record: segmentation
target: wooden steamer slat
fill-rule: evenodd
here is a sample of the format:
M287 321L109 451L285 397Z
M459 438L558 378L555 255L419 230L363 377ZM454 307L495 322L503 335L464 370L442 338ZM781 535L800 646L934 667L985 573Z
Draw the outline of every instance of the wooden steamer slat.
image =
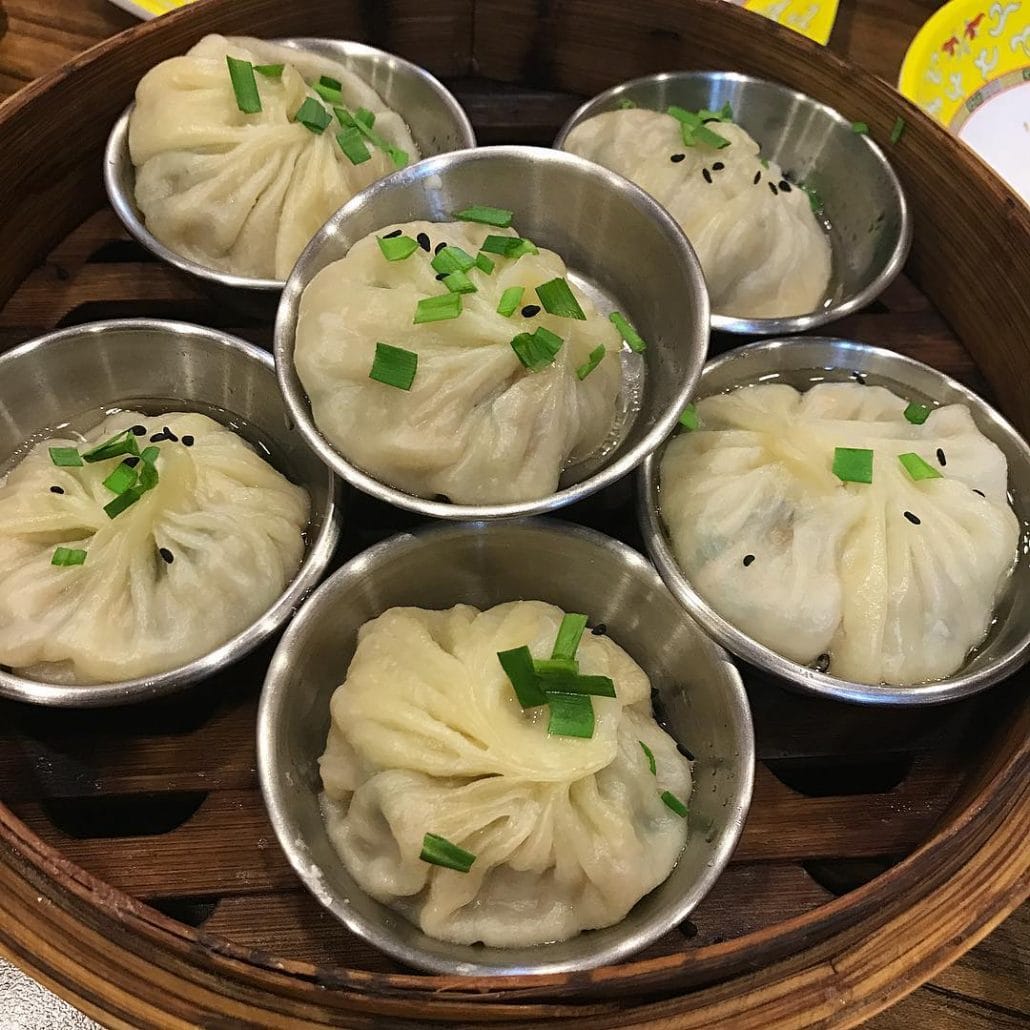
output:
M690 919L631 963L586 974L503 981L409 974L338 925L298 886L276 844L257 792L253 732L257 691L268 648L189 695L128 711L73 713L0 703L0 848L0 950L108 1026L170 1027L193 1025L475 1026L673 1026L747 1030L760 1027L850 1026L908 991L982 936L1026 894L1030 817L1030 721L1025 674L986 695L944 708L911 712L849 708L788 693L747 669L759 754L754 805L732 865ZM159 314L219 325L268 347L272 328L216 307L196 288L144 253L100 203L96 169L108 124L147 65L180 51L208 30L351 36L394 49L451 79L484 142L546 142L583 94L663 66L732 66L786 80L869 122L882 139L903 103L881 84L795 37L712 0L643 0L632 8L591 0L538 3L532 15L508 0L365 3L208 0L190 11L135 30L130 51L118 40L103 45L0 109L0 220L8 230L0 272L0 349L52 328L102 317ZM874 305L827 330L884 345L929 362L982 392L994 392L1011 418L1027 425L1027 404L1015 394L1030 348L1017 326L1030 324L1027 248L1010 254L1010 279L989 298L963 281L987 263L983 241L959 238L975 214L988 239L1026 241L1030 220L972 158L911 110L907 136L892 154L918 214L912 278L900 277ZM419 520L353 494L339 560ZM631 486L626 482L565 514L641 546L633 524ZM951 228L933 225L929 210L945 202L957 215ZM91 118L83 120L67 97L89 97ZM937 309L959 330L977 365ZM76 150L66 146L72 120Z

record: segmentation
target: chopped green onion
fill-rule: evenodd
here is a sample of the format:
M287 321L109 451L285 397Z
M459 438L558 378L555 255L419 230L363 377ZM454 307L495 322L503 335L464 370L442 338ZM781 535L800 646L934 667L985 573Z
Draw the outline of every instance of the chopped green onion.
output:
M151 447L146 448L141 456L141 464L139 467L139 484L138 488L141 493L154 488L160 479L155 464L157 448ZM150 451L156 452L152 457L148 457Z
M682 818L686 818L688 814L688 807L675 795L667 790L661 793L661 799L669 809Z
M700 424L698 414L695 405L689 403L684 409L679 418L679 423L689 431L693 431L698 429Z
M605 346L601 344L590 353L587 361L576 369L576 375L579 380L585 379L600 363L607 353Z
M307 97L294 116L294 121L303 125L312 132L316 134L322 134L331 121L331 115L324 107L312 98Z
M624 110L633 109L637 108L637 104L631 99L627 98L623 98L618 103L617 108Z
M632 350L639 353L646 349L646 343L636 330L620 312L612 312L608 318L615 326Z
M93 463L127 454L139 457L139 451L136 438L129 429L123 432L115 435L96 447L82 454L82 458L89 463Z
M914 452L908 452L898 456L901 463L914 481L942 478L939 471Z
M513 211L488 206L474 205L459 212L454 215L456 219L504 228L510 227L513 217Z
M542 679L557 678L579 675L579 663L571 658L559 658L546 659L533 659L534 672Z
M420 248L416 239L403 235L388 238L378 237L377 241L380 249L387 261L393 262L403 260Z
M417 305L413 323L418 324L458 318L462 312L461 293L447 293L442 295L428 297L419 301Z
M868 123L857 121L852 123L851 126L853 133L863 135L868 134L869 130Z
M377 341L374 360L368 378L405 391L410 390L417 371L418 354L404 349Z
M548 729L548 735L575 737L588 739L593 736L595 724L593 706L589 696L558 693L548 693L546 697L550 710Z
M269 64L267 65L255 65L253 69L256 72L268 78L275 79L281 79L284 69L284 64Z
M464 271L454 271L443 278L442 282L451 293L462 294L477 292L479 290Z
M568 613L563 616L552 652L552 659L574 659L583 633L588 621L588 617L582 614Z
M650 771L654 775L656 775L656 762L655 757L652 751L642 740L637 740L647 759Z
M808 197L811 209L814 213L818 214L822 212L824 208L824 202L819 192L813 187L804 183L797 183L798 188L802 190Z
M319 80L319 85L339 91L342 91L342 82L326 75L322 75Z
M481 252L476 256L475 263L476 266L488 276L494 271L495 263L483 253Z
M371 143L376 147L386 153L397 168L403 168L408 164L409 158L408 154L400 148L394 147L372 129L370 122L351 113L345 107L334 107L334 111L340 123L346 127L355 129ZM364 109L359 109L359 113L364 114Z
M369 160L371 155L359 130L353 126L349 126L336 136L337 142L342 151L352 164L357 165Z
M897 144L903 136L906 129L906 123L904 119L898 116L894 124L890 136L890 143Z
M533 334L522 332L512 339L511 345L521 363L531 372L538 372L552 364L564 341L558 336L543 327L538 327Z
M682 133L684 144L688 146L692 146L699 142L716 149L721 149L730 145L730 140L709 129L703 124L697 128L689 129L684 125Z
M116 497L106 505L103 509L110 519L113 519L139 500L144 492L138 487L134 487L125 491Z
M544 686L548 693L555 692L565 694L596 696L615 698L616 694L614 683L610 677L598 675L585 675L564 673L559 670L555 670L546 674Z
M116 467L107 478L103 479L103 486L116 494L121 494L136 485L138 477L137 471L123 462Z
M385 151L397 169L403 169L409 162L409 156L405 150L387 144Z
M85 550L69 548L61 546L56 548L51 559L51 564L55 566L72 566L81 565L85 562L87 553Z
M140 457L141 461L150 464L154 464L160 452L159 448L154 445L149 445L141 452Z
M356 121L365 125L369 129L373 129L375 122L375 114L364 108L360 108L352 115Z
M497 312L505 317L510 317L519 306L521 302L524 291L524 286L514 286L505 289L502 294L497 308Z
M495 253L508 258L516 259L524 254L536 254L540 252L530 240L514 236L488 235L481 246L481 250L491 253Z
M719 111L714 111L707 109L702 109L698 111L698 116L702 122L714 121L725 122L733 122L733 111L730 103L727 101Z
M52 463L56 466L61 467L78 467L84 464L81 456L76 448L72 447L50 447L49 452Z
M930 406L912 402L904 409L904 416L906 420L915 425L921 425L926 422L932 410Z
M238 108L242 112L248 114L258 113L262 111L262 106L254 74L254 67L250 62L232 57L227 55L226 59L230 77Z
M311 87L323 100L332 105L340 105L344 102L341 90L327 86L320 82L315 84Z
M702 124L702 120L698 114L689 111L677 105L671 105L666 109L666 113L680 122L693 128Z
M440 836L426 832L419 859L424 862L463 873L468 873L476 858L474 854L463 849Z
M497 653L498 659L514 690L520 705L524 708L535 707L546 703L547 699L537 677L531 653L528 646L524 646Z
M536 287L536 292L544 309L550 314L560 317L582 320L587 318L572 292L566 279L557 277Z
M836 447L835 450L832 471L841 481L869 484L873 478L873 451L869 449Z
M465 272L475 266L476 260L460 247L447 245L434 256L431 262L432 268L438 273L446 275L456 271Z

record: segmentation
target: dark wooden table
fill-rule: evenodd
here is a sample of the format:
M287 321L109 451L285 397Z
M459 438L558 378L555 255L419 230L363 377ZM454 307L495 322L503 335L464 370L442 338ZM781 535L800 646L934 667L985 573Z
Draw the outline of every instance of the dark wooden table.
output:
M932 981L865 1025L871 1030L1013 1030L1030 1027L1030 907L1025 906L982 943ZM101 40L134 24L134 19L104 0L0 0L0 100ZM840 12L830 43L831 49L893 82L906 48L916 30L940 4L934 0L841 0ZM46 1006L40 1006L39 1021L32 1023L25 1012L16 1013L15 1025L30 1030L50 1030ZM4 1027L4 1003L0 997L0 1027Z

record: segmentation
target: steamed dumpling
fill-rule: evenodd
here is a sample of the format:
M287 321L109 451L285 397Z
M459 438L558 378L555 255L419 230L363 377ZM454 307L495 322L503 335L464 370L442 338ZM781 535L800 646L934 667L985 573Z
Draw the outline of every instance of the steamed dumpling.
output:
M341 83L344 105L351 114L362 108L375 114L374 131L414 161L421 155L402 116L388 109L373 88L337 62L306 51L253 39L209 35L184 55L161 62L139 82L129 128L129 147L136 172L135 199L150 232L173 251L207 267L236 275L283 280L287 278L301 251L329 216L360 190L395 170L397 165L385 151L368 143L369 160L353 165L336 140L343 127L335 117L320 135L293 120L307 97L332 115L332 107L311 88L323 75ZM240 112L227 68L227 55L262 66L283 64L281 78L255 74L262 110L256 114Z
M489 253L496 266L489 275L474 266L468 273L478 292L461 294L462 312L458 318L413 324L418 301L447 293L430 262L436 249L446 242L474 257L488 235L514 236L515 232L467 222L435 223L421 221L386 227L356 243L345 257L321 270L306 288L300 302L294 360L319 430L343 455L379 480L418 496L444 495L455 503L496 504L540 498L556 490L563 467L596 452L611 432L621 380L620 337L613 325L573 286L586 320L553 316L540 309L534 287L567 274L558 254L544 249L514 259ZM369 379L379 341L418 354L418 367L409 391ZM518 333L533 333L542 326L564 340L551 365L532 373L521 363L510 343ZM376 239L399 232L430 243L403 260L387 261ZM524 287L524 295L510 318L496 311L505 288ZM582 380L575 374L599 345L607 349L604 359Z
M964 664L968 651L984 638L1016 557L1019 525L1006 496L1007 465L1001 450L978 431L966 406L950 405L933 410L923 426L905 419L906 402L882 387L827 382L802 393L783 384L756 385L699 401L700 430L679 435L669 445L661 464L661 509L678 561L694 588L727 620L774 651L805 665L828 655L831 675L864 683L913 684L949 676ZM873 450L872 483L843 482L831 471L837 447ZM916 453L941 476L914 481L898 456Z
M32 678L63 682L110 682L158 674L209 653L255 621L283 593L302 561L310 501L304 490L290 483L237 435L202 414L172 413L150 418L127 410L110 417L81 439L50 439L36 444L0 485L0 662ZM119 496L103 483L125 459L125 455L74 467L55 466L49 447L77 448L81 454L131 427L143 427L138 446L142 451L156 434L158 483L113 518L103 508ZM86 552L84 564L65 566L51 564L58 547Z
M757 142L741 127L729 121L708 125L731 144L717 149L703 143L685 147L679 120L667 114L642 108L602 113L577 125L568 136L563 148L623 174L653 196L682 227L696 251L706 277L713 311L729 316L761 318L801 315L819 309L826 295L831 273L831 251L828 237L814 215L807 195L799 188L785 185L781 168L774 162L762 163Z
M618 698L593 698L596 723L592 739L549 736L547 707L521 709L496 653L527 644L535 657L549 657L563 614L553 605L531 601L503 604L484 612L463 604L443 612L397 607L362 627L346 680L332 697L329 740L320 764L325 791L323 808L332 841L348 870L371 896L398 909L431 936L448 941L514 947L567 939L586 929L613 925L642 897L668 877L686 841L688 823L661 800L663 790L686 802L691 792L691 766L651 715L649 678L623 650L605 636L584 635L576 656L583 674L610 676ZM425 833L437 834L477 856L468 873L460 873L419 860ZM656 773L652 774L641 741L654 753Z

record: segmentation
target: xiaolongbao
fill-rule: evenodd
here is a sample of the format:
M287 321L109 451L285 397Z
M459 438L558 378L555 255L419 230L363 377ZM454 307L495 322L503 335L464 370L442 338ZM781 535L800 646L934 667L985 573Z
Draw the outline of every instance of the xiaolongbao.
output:
M475 265L463 272L474 292L449 293L432 263L445 245L471 260L490 236L518 241L512 230L465 222L434 223L421 221L384 229L357 242L345 257L321 270L303 291L296 332L294 360L318 429L346 458L383 482L418 496L444 495L455 503L495 504L540 498L556 490L563 467L598 451L613 429L621 380L620 334L583 293L570 286L583 318L553 316L541 307L534 288L566 276L566 267L557 253L533 247L526 254L489 253L490 273ZM369 377L383 343L417 357L417 370L405 389ZM559 347L533 372L517 354L513 340L547 332ZM446 319L416 322L416 314L425 301L454 306ZM410 240L414 251L403 259L387 260L379 241L388 244ZM517 295L517 302L507 316L497 309Z
M564 614L554 605L522 600L483 611L462 604L444 612L395 607L363 627L346 679L331 701L332 723L321 767L328 832L345 866L367 893L400 911L430 936L453 942L511 948L567 939L586 929L613 925L670 874L687 839L686 803L691 791L691 766L651 715L649 678L621 648L604 636L585 635L576 654L582 675L607 676L614 682L616 697L592 697L595 724L590 738L548 735L548 706L522 709L497 653L527 645L534 656L549 658ZM429 833L475 857L465 873L420 858Z
M136 171L135 198L149 231L171 250L206 267L242 276L284 280L304 247L331 214L362 189L420 154L403 118L388 109L373 88L338 63L312 53L251 38L227 38L211 34L184 55L166 60L147 73L138 85L129 127L129 148ZM246 114L239 108L226 57L248 62L260 100L260 111ZM360 110L383 145L377 146L352 126L359 140L358 163L346 155L337 138L345 129L336 110L351 119ZM339 84L340 100L322 81ZM308 113L298 120L303 105Z
M202 414L171 413L153 417L123 410L79 439L55 438L36 444L0 485L0 662L31 678L74 683L109 682L153 675L181 666L217 648L258 618L281 595L302 562L310 501L304 490L290 483L233 432ZM111 457L91 461L88 452L112 438Z
M679 564L695 589L728 621L774 651L804 665L829 658L829 673L850 681L905 685L947 677L963 665L969 651L987 634L995 605L1014 563L1020 527L1006 499L1007 462L998 447L979 432L967 408L953 404L933 410L922 425L906 419L906 402L884 388L853 383L824 383L803 393L783 384L755 385L698 402L699 430L680 434L669 444L661 464L660 504Z
M671 115L641 108L601 113L572 128L563 148L622 174L654 196L682 227L697 253L707 281L713 311L729 316L759 318L801 315L819 308L826 295L831 273L831 250L828 238L814 214L803 190L786 182L777 163L760 159L759 146L744 129L730 121L711 122L706 127L730 144L716 147L699 140L691 146L684 145L682 123Z

